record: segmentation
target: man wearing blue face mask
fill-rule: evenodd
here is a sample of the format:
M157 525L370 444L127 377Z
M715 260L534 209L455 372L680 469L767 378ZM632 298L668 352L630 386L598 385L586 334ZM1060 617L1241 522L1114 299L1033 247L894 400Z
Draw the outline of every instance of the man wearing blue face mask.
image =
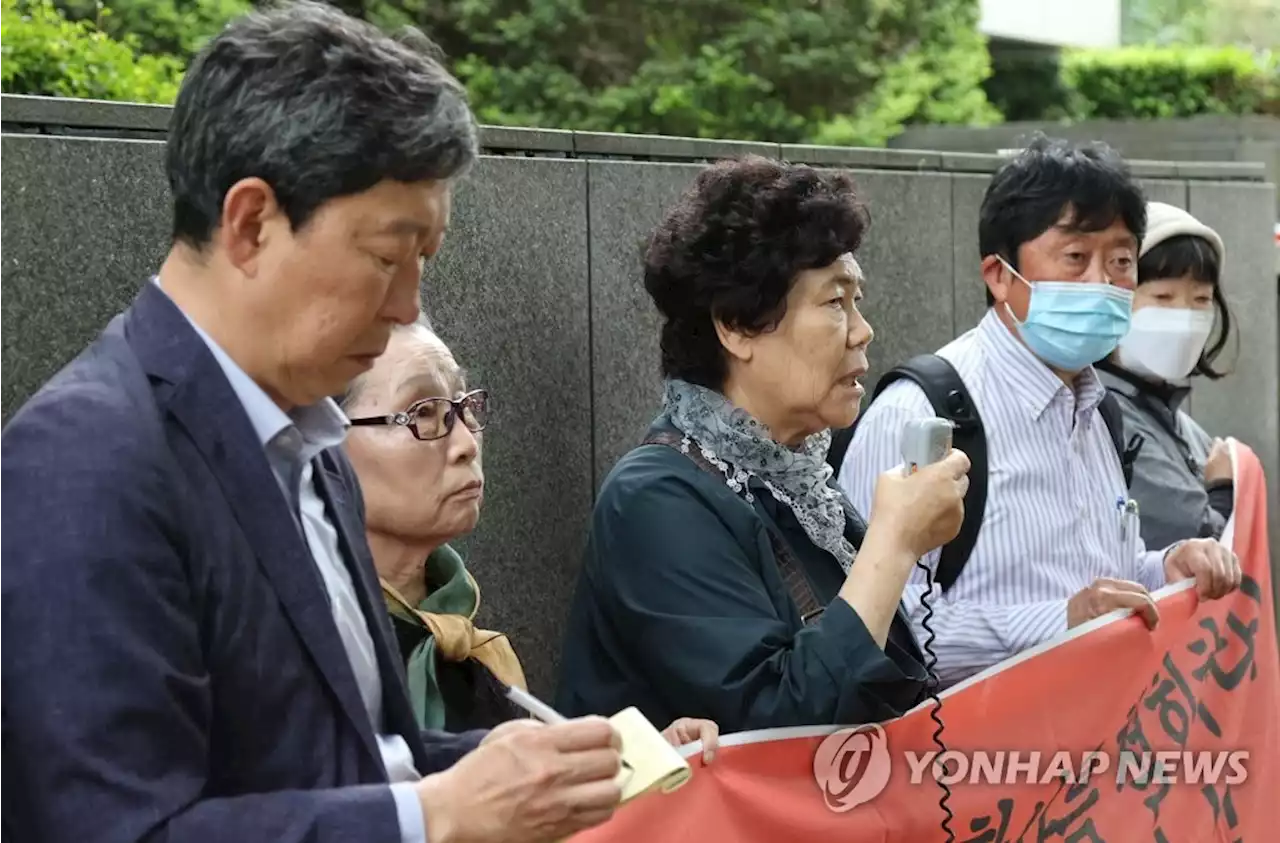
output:
M979 242L989 310L978 326L938 351L933 368L940 378L955 379L954 389L931 387L937 400L962 400L979 420L986 453L985 503L973 507L971 531L923 560L937 575L930 600L938 676L947 686L1114 609L1136 608L1152 627L1159 617L1149 591L1192 577L1202 598L1217 598L1239 586L1240 568L1233 554L1213 540L1192 540L1161 549L1146 549L1139 534L1136 507L1129 502L1122 464L1124 440L1116 440L1100 407L1106 392L1091 364L1108 356L1128 330L1139 246L1146 224L1144 197L1121 158L1102 144L1079 147L1041 137L994 175L980 210ZM941 415L918 382L906 376L886 386L860 418L840 468L839 482L859 511L869 511L876 476L901 462L901 433L907 420ZM917 569L903 596L920 639L926 577ZM981 461L972 455L971 494Z

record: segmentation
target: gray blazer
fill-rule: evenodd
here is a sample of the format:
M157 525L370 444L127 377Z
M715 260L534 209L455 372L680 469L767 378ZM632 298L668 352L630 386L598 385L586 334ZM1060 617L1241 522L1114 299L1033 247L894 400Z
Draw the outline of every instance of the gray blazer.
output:
M1152 384L1110 363L1097 365L1101 381L1117 399L1124 417L1126 442L1135 434L1143 436L1144 442L1136 460L1130 494L1139 506L1141 535L1148 548L1160 549L1187 538L1219 538L1231 513L1233 490L1231 481L1223 481L1206 490L1203 478L1203 468L1213 440L1180 406L1190 389Z

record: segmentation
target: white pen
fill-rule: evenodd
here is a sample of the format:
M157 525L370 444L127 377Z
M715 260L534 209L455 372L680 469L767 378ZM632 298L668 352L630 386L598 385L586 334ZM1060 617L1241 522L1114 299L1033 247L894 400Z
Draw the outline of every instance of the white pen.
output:
M556 724L566 722L568 718L558 712L550 706L520 688L509 684L506 688L506 696L513 703L537 719L548 724Z
M537 719L547 724L555 724L567 722L568 718L558 712L553 708L522 689L513 685L506 685L506 697L513 703ZM624 769L634 772L630 764L622 759L621 764Z

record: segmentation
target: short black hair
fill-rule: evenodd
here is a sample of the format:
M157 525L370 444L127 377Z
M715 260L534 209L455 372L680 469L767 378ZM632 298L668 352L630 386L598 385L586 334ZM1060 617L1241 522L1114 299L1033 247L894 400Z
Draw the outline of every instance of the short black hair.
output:
M981 256L999 255L1017 270L1019 247L1043 234L1071 210L1071 225L1079 231L1101 231L1120 219L1140 243L1146 228L1146 198L1122 157L1106 144L1099 142L1077 145L1036 132L1028 146L995 173L984 195L979 217L979 248ZM988 306L995 302L987 290Z
M664 320L661 332L661 367L664 377L676 378L720 390L727 374L727 362L715 328L717 319L728 328L754 334L773 329L785 315L786 297L801 271L828 266L843 254L857 251L869 225L869 216L850 175L753 156L719 162L702 171L693 184L667 213L650 239L644 259L644 285Z
M1207 239L1195 235L1185 234L1171 237L1158 243L1140 258L1138 265L1138 285L1154 280L1188 278L1212 285L1213 302L1217 317L1218 334L1205 348L1192 372L1217 381L1227 373L1216 369L1212 365L1224 349L1232 334L1232 323L1230 311L1221 288L1221 263L1217 252Z
M330 199L362 192L387 178L405 182L451 179L464 173L478 155L477 129L462 87L435 58L440 53L421 33L408 28L396 39L327 5L299 2L250 13L232 22L200 51L185 75L171 116L167 147L167 172L173 200L173 238L200 249L208 243L219 222L225 193L240 179L257 176L270 184L295 230L305 225L315 211Z

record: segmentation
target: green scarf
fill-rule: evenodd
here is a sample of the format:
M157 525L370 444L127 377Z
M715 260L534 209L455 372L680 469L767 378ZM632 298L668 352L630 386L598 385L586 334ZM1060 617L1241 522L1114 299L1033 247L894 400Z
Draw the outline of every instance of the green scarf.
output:
M384 598L398 630L410 629L420 639L408 656L406 667L409 690L415 716L421 728L443 729L446 721L446 707L437 679L438 659L457 662L475 658L502 682L525 688L523 672L505 635L475 628L472 623L479 606L479 588L465 567L462 557L448 545L443 545L429 556L425 565L427 596L415 609L386 581L381 581Z

